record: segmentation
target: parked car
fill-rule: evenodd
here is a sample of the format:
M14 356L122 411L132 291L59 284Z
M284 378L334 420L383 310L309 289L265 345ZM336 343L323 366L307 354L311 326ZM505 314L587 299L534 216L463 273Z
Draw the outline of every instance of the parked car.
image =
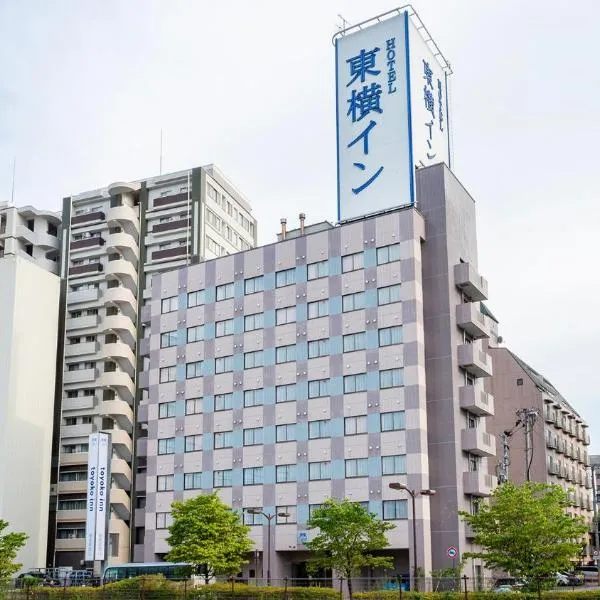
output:
M576 573L581 573L586 581L598 581L598 567L591 565L585 565L583 566L578 566L574 569Z
M569 587L584 585L584 575L580 572L556 572L556 581L557 585L562 586L571 586Z
M498 593L512 593L519 592L519 589L509 584L503 584L495 586L492 590L493 592Z

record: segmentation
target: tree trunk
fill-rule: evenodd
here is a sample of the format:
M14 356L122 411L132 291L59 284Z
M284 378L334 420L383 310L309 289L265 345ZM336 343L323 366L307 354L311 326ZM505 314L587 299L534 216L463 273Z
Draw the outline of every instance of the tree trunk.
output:
M352 600L353 596L353 592L352 579L349 575L347 579L347 584L349 596L350 600Z
M208 585L210 580L208 564L205 564L204 567L204 573L205 585Z

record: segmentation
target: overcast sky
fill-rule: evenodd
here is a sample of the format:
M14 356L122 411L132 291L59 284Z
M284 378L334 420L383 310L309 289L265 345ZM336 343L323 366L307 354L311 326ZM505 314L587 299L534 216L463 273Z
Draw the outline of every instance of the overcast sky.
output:
M259 242L272 242L283 215L293 228L299 211L306 211L308 222L335 218L336 192L333 35L340 13L352 24L395 7L384 0L225 1L189 0L0 0L0 201L10 199L13 155L17 158L15 202L58 210L63 196L103 186L115 180L140 178L158 173L160 128L165 129L164 172L215 162L250 200L259 223ZM600 451L600 363L599 202L598 187L600 123L599 111L600 71L596 63L600 1L582 0L569 4L545 0L416 0L413 4L453 67L451 113L455 172L477 201L480 271L489 280L490 304L508 346L548 378L591 424L592 450Z

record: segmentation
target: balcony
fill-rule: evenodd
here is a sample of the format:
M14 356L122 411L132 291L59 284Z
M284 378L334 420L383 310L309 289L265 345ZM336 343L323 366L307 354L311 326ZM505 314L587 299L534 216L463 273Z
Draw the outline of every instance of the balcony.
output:
M138 243L135 237L123 231L117 233L109 234L107 238L107 253L114 253L116 252L125 255L127 259L133 262L138 260L139 256L139 248Z
M127 260L121 258L114 260L109 260L106 267L105 276L108 279L118 279L129 278L137 285L138 274L134 265Z
M86 522L86 512L85 508L80 510L57 510L57 521L62 522Z
M493 373L491 357L486 353L482 351L480 342L475 342L471 343L466 343L458 346L458 366L462 368L475 377L490 377Z
M110 494L110 504L112 509L120 519L127 520L129 519L130 515L131 500L128 494L125 490L119 488L111 487Z
M496 441L494 437L483 429L473 428L462 429L461 436L462 450L479 456L488 457L493 457L496 453Z
M473 539L475 536L475 532L472 526L466 523L464 524L465 538L469 539Z
M94 236L75 240L70 242L70 250L74 251L92 249L100 249L105 243L104 239L100 236Z
M83 551L85 548L85 537L81 538L63 539L55 539L55 547L56 551Z
M76 317L67 318L66 323L66 330L71 331L79 329L88 329L97 327L99 322L99 316L96 314L92 315L88 315Z
M114 343L108 343L103 346L99 355L103 358L110 358L116 360L119 364L122 370L128 373L132 377L134 376L136 360L135 356L130 346L121 342Z
M479 307L479 303L464 303L457 306L456 311L457 326L465 331L469 335L475 339L486 338L490 338L490 328L486 316L482 314Z
M102 330L106 333L116 332L120 338L128 345L132 347L136 344L137 330L134 324L130 318L122 314L104 316L102 323Z
M60 432L61 436L61 440L68 438L87 438L92 432L92 423L87 423L86 424L68 425L61 425Z
M67 453L61 452L59 460L61 466L85 465L87 466L88 458L88 453Z
M69 277L81 277L85 276L99 273L103 271L103 265L98 262L94 262L96 263L91 263L79 265L71 266L68 272Z
M467 296L473 301L479 301L488 299L488 285L486 280L478 274L474 267L467 263L461 263L454 266L454 273L455 285Z
M135 310L137 310L137 301L134 295L128 287L120 285L117 287L107 288L103 293L104 305L116 304L117 305L127 305L131 307Z
M497 484L497 478L483 471L463 472L463 493L465 494L484 497L490 495Z
M494 407L494 397L477 386L471 386L463 386L459 388L459 399L461 408L477 415L484 416L492 416L495 414Z
M146 337L139 340L139 354L142 356L149 356L150 352L150 338Z
M182 257L188 254L188 246L177 246L175 247L169 248L162 250L157 250L152 253L151 257L152 261L157 260L174 259Z
M153 208L160 208L174 204L180 204L178 203L188 202L188 193L182 193L169 196L155 198L153 202Z
M65 346L65 357L70 358L68 357L92 355L95 354L99 347L98 342L84 342L86 343L69 344Z
M71 225L72 227L88 225L98 221L105 221L105 213L101 211L95 211L73 216L71 219Z
M126 431L131 432L133 428L133 412L129 404L123 400L106 400L100 402L99 407L100 414L103 416L107 416L115 420L118 424L120 428Z
M113 429L111 430L106 430L106 432L111 434L112 444L113 448L117 451L121 458L129 462L132 457L132 438L126 431L118 429Z
M135 386L131 377L126 372L120 371L109 371L99 375L96 383L97 387L107 388L116 390L119 396L129 404L132 404L135 396Z
M112 207L108 210L107 219L109 227L117 227L123 225L127 225L131 224L137 230L139 230L139 219L137 210L132 207L125 205Z
M90 382L95 380L98 374L98 370L94 368L90 368L64 372L63 377L63 384L75 384L85 382Z
M113 458L111 462L111 475L115 480L119 486L125 490L130 490L132 475L130 466L125 460L118 458Z
M108 186L108 192L111 196L115 196L125 194L133 194L140 190L141 184L137 182L125 182L119 181L113 183Z
M87 493L87 479L84 479L80 481L58 481L58 490L59 494Z
M141 322L144 324L149 324L151 320L151 304L147 304L142 307L141 312Z
M73 304L90 302L94 302L98 300L99 296L99 289L95 288L91 288L87 289L83 289L75 291L70 291L67 295L67 304Z
M175 230L187 228L191 225L191 219L184 218L186 219L174 220L155 224L152 229L152 234L168 233Z

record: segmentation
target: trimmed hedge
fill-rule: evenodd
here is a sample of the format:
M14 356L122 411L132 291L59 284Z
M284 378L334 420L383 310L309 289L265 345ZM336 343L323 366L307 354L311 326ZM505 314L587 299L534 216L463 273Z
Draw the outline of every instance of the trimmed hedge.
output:
M543 600L600 600L600 589L591 590L581 589L577 589L574 591L546 591L542 592L542 596ZM468 591L468 600L499 600L507 597L520 600L537 600L538 596L536 592L528 592L500 593L489 591L486 592ZM464 592L402 592L402 600L465 600L465 596ZM353 594L354 600L399 600L400 596L399 591L385 590L387 591L362 592Z

